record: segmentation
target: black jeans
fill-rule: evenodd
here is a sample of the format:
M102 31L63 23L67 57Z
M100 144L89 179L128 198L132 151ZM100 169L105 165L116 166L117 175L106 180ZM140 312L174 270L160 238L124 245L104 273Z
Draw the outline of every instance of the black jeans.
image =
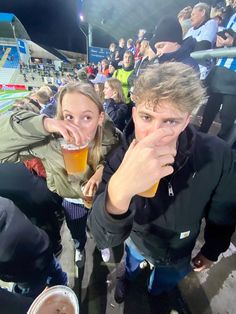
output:
M0 288L0 299L1 309L1 313L7 314L11 314L15 313L20 314L26 314L30 306L33 301L33 298L30 298L15 294L8 291L4 289Z
M218 93L214 93L210 95L203 114L203 118L202 123L200 127L200 131L206 133L208 132L216 116L220 109L221 104L223 105L220 114L221 124L221 128L218 134L219 137L225 140L227 140L229 136L235 121L236 117L236 95L227 95Z

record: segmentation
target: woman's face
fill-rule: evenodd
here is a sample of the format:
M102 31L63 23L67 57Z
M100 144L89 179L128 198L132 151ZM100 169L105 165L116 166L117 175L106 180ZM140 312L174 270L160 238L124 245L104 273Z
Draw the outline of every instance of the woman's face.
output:
M81 132L88 138L92 141L94 138L99 124L101 127L104 119L104 112L100 113L96 104L89 98L77 92L73 92L65 94L62 100L62 110L63 120L67 120L76 125L80 127Z
M107 82L105 82L104 87L104 98L106 99L110 99L114 97L114 91L109 85Z

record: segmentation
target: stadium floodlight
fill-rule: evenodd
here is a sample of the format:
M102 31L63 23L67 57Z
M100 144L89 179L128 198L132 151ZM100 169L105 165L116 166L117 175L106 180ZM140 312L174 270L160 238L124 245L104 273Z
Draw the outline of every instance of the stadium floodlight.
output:
M80 14L79 17L81 22L84 22L84 18L83 14Z

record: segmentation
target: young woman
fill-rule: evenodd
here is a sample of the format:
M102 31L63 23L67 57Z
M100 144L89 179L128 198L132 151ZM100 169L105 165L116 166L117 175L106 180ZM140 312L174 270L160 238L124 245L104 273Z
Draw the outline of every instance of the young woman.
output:
M86 235L85 230L86 226L87 212L83 205L84 195L91 195L96 189L101 179L103 168L104 156L119 142L119 133L111 122L104 119L104 111L101 103L92 85L85 83L72 83L65 86L61 91L58 99L57 118L49 118L45 116L23 111L14 113L10 115L3 115L0 117L1 129L0 140L2 144L0 148L0 158L1 162L9 161L16 162L31 157L36 157L41 160L45 169L48 188L54 192L65 198L64 203L66 219L76 246L80 253L83 252L86 239ZM66 171L59 141L59 137L63 137L67 142L79 145L89 141L89 148L87 166L85 173L75 177L71 178ZM81 189L82 185L84 188L83 193Z
M103 105L104 109L113 121L116 127L122 131L123 131L124 128L126 124L128 109L127 105L126 105L121 83L118 79L114 78L110 78L105 82L104 87L104 98L105 100Z

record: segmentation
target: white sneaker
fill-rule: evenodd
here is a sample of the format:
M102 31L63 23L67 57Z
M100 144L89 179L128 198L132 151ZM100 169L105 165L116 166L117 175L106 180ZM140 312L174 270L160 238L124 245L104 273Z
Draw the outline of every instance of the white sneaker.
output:
M101 250L101 254L102 258L105 263L109 261L110 259L110 249L108 248L103 249Z
M85 258L85 251L83 250L82 252L76 249L75 252L75 262L77 266L78 267L80 268L84 266Z

